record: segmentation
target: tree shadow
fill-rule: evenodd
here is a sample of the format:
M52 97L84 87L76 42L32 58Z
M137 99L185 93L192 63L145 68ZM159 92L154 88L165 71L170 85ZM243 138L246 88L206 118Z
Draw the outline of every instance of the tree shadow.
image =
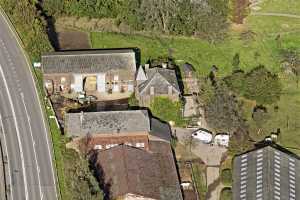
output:
M109 200L112 198L111 189L112 185L112 181L111 179L107 180L105 180L105 173L101 165L98 161L98 153L97 151L93 151L90 153L89 160L90 166L94 174L93 174L96 178L102 191L103 191L104 197L103 199L105 200Z
M60 49L60 46L57 32L56 31L55 25L55 21L54 17L47 15L47 14L44 10L41 4L42 2L43 1L38 1L35 5L36 9L39 11L41 16L42 16L46 23L46 30L48 38L53 48L57 51Z

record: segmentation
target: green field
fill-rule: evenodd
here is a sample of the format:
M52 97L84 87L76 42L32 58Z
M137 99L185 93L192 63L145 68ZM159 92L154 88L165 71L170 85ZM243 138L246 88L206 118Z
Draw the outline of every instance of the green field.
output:
M209 72L212 65L216 65L220 70L221 75L227 74L231 72L231 65L233 56L237 53L240 53L241 65L242 69L251 69L259 64L263 64L272 69L278 69L279 62L276 58L278 53L276 50L276 41L272 38L266 38L265 41L258 40L246 41L240 40L238 35L236 33L232 33L227 40L218 44L214 45L202 40L190 38L166 37L162 38L127 35L111 33L95 33L91 33L91 39L93 48L130 47L137 47L141 49L141 59L143 64L149 59L161 56L167 56L170 48L172 52L172 55L178 63L183 62L188 62L194 65L200 75L205 75ZM259 57L255 56L259 54Z
M279 109L274 112L274 105L268 107L268 111L271 116L270 120L263 126L262 131L270 132L275 131L280 127L281 133L279 141L283 146L295 148L299 147L300 139L300 123L298 126L298 119L300 119L300 88L297 87L295 77L288 76L282 73L280 69L281 58L279 53L282 49L293 48L299 49L300 45L300 19L295 18L272 16L259 16L249 15L246 19L242 29L244 31L232 29L225 41L215 44L211 44L198 38L171 37L131 35L112 33L94 32L90 33L92 48L99 48L138 47L141 51L141 62L144 63L149 59L161 56L168 56L171 51L172 56L178 64L185 62L193 64L200 76L204 76L208 74L212 65L218 66L219 70L218 75L223 76L229 74L232 70L231 66L233 57L236 53L240 53L241 68L247 71L260 64L262 64L274 72L279 73L283 87L283 93L278 104ZM300 1L296 0L266 0L260 6L263 8L258 12L271 12L291 14L300 14ZM250 129L257 140L261 139L254 128ZM250 106L247 111L249 116L252 109ZM293 151L300 153L299 150L294 149ZM242 36L242 32L248 32Z
M263 9L258 11L260 12L269 12L280 13L293 14L300 15L300 1L298 0L263 0L261 5L259 6Z

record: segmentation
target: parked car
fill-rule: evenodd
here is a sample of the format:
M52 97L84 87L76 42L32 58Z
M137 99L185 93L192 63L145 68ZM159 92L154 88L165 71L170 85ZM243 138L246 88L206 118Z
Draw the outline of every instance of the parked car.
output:
M192 132L192 138L196 139L206 144L207 144L211 143L213 139L213 135L212 132L209 131L205 129L200 129L196 130L193 134Z
M216 135L214 139L214 143L218 145L228 147L229 145L229 134L227 133L220 133L216 134Z

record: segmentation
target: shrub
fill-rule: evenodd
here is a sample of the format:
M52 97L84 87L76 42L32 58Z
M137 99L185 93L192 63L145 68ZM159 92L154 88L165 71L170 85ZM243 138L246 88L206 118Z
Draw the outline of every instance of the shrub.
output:
M223 169L221 173L221 180L224 185L231 185L232 183L232 173L231 169Z
M231 188L227 187L226 187L222 189L221 193L220 200L232 200L232 192Z
M185 123L182 116L182 104L180 101L174 102L168 98L166 97L155 97L153 101L150 106L150 109L153 115L167 122L172 121L174 121L177 126L183 126Z

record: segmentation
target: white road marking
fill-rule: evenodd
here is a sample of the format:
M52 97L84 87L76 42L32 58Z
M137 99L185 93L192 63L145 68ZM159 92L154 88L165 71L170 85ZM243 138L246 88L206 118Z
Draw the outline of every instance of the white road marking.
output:
M11 28L11 26L2 12L0 8L0 16L1 14L3 18L5 23L6 23L12 34L15 37L16 41L20 48L22 52L28 67L31 74L31 78L34 86L35 92L36 97L39 103L40 111L40 115L41 113L43 123L44 131L43 131L46 138L47 147L48 153L50 160L50 164L52 171L52 175L55 193L56 199L58 199L57 188L56 181L58 181L56 177L55 176L52 157L50 149L50 147L48 135L48 131L49 131L46 127L45 117L48 117L46 116L45 116L42 110L42 105L39 98L35 80L34 81L31 65L28 60L28 57L26 57L26 53L23 48L22 44L20 42L19 37L16 32L16 31ZM2 43L4 44L3 40ZM53 150L52 153L54 154Z
M36 166L38 173L37 172L38 179L39 189L41 200L43 199L43 195L41 186L40 175L40 168L38 164L36 151L34 145L35 147L35 142L33 138L32 129L30 122L31 120L29 115L28 112L25 102L24 98L24 94L22 93L20 93L21 97L25 110L27 119L29 126L30 132L32 143L34 154L34 155Z
M1 64L0 65L0 73L4 81L5 88L8 95L9 102L12 110L12 113L15 125L17 136L18 143L20 154L21 159L21 163L23 175L24 186L25 194L25 200L28 200L28 194L27 181L25 169L24 157L22 147L20 136L20 134L19 127L17 122L16 115L12 101L12 99L7 83L3 70Z
M7 160L6 160L9 173L8 174L9 180L10 194L11 200L13 200L12 189L12 181L11 172L10 163L8 157L8 155L5 156L7 156ZM5 147L6 155L8 152L6 141L6 138L4 130L4 127L1 114L0 115L0 126L2 130L3 140L4 138L3 142L4 140L3 144Z

